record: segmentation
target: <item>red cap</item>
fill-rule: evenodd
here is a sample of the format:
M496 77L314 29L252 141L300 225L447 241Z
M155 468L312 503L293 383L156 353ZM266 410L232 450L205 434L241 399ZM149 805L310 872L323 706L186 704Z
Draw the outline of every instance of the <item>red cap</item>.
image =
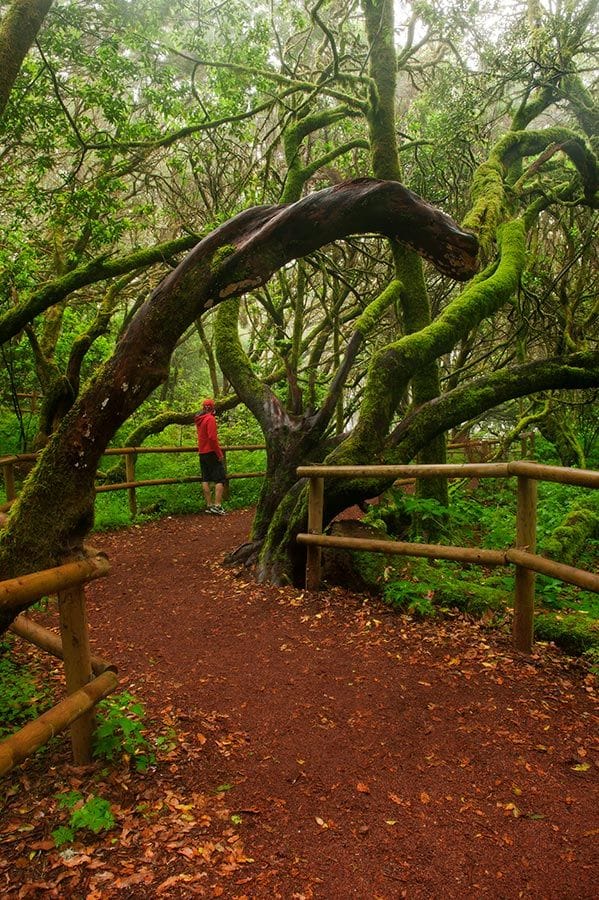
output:
M203 409L210 409L214 410L215 408L215 404L213 399L211 398L206 398L205 400L204 398L202 405Z

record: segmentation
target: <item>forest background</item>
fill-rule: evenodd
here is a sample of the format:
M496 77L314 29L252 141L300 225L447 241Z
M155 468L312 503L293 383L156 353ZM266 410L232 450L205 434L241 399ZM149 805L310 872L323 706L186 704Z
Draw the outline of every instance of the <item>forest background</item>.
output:
M391 3L387 0L298 3L30 2L0 3L2 194L0 254L1 454L46 448L0 533L0 569L4 577L55 564L83 540L93 521L95 473L121 481L102 455L107 446L193 442L193 415L206 392L216 397L226 443L264 442L266 476L259 488L253 532L243 552L265 581L300 581L303 557L294 535L305 529L306 495L294 469L304 463L444 462L448 438L498 437L502 454L526 431L535 429L540 458L565 465L596 466L599 452L596 392L599 387L597 225L596 2L510 3L497 15L494 4L470 2ZM391 514L377 516L379 528L472 529L486 502L466 511L442 480L419 484L416 503L390 495ZM564 559L596 551L598 504L585 492L558 493L549 493L542 533ZM327 486L326 517L390 488L390 484L352 481ZM569 530L554 536L569 509Z

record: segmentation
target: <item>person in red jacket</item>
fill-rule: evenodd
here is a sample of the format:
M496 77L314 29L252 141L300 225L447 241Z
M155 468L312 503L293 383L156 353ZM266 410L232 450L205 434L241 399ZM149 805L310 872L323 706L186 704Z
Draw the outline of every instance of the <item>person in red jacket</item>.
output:
M218 439L218 431L215 416L215 405L212 399L208 398L203 401L201 412L195 415L194 420L197 433L197 440L202 481L202 487L208 513L219 515L225 514L222 504L222 500L226 476L224 464L224 455ZM211 483L214 483L214 505L211 498Z

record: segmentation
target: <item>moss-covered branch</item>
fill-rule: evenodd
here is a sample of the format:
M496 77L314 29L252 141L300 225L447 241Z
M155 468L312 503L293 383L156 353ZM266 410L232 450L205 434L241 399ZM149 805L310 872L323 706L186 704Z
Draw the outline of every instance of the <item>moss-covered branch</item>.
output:
M599 351L590 351L532 362L488 374L459 387L425 405L408 416L390 435L387 446L397 452L402 461L408 462L433 437L484 413L506 401L548 390L593 388L599 386Z
M302 144L305 138L317 131L325 128L348 117L357 115L356 111L352 110L346 106L341 106L331 109L320 110L304 115L292 124L288 125L283 134L283 142L288 170L286 175L284 188L281 198L281 202L286 203L298 201L301 196L304 187L308 180L323 166L358 145L362 146L364 142L350 142L332 151L319 159L305 166L302 163L300 152Z
M222 371L235 390L237 395L253 414L265 434L272 425L273 413L277 419L286 418L282 406L271 390L257 376L239 338L238 323L240 299L236 297L221 304L217 313L214 326L215 349L217 358Z
M537 131L512 131L503 136L492 149L487 160L477 169L472 182L471 194L472 206L464 221L464 228L474 230L479 237L484 255L488 258L492 256L497 230L514 209L517 198L507 180L511 169L519 173L516 163L528 157L542 154L554 145L569 158L578 171L587 201L595 204L599 182L599 169L596 156L581 136L572 130L560 127L553 127Z
M486 277L480 276L429 325L418 332L410 334L376 354L370 365L359 421L350 439L333 454L332 463L366 461L378 458L398 403L414 372L451 350L469 331L504 305L515 293L524 267L525 253L524 230L521 221L514 221L503 226L501 238L501 256L498 266Z
M17 334L38 315L83 287L111 278L166 261L183 251L188 250L198 242L198 237L193 235L186 236L116 258L99 257L91 262L76 268L64 275L49 281L25 298L21 304L0 316L0 343L4 343Z
M589 139L596 141L599 134L599 109L591 94L578 75L573 73L564 79L563 88L563 96L576 117L580 127Z

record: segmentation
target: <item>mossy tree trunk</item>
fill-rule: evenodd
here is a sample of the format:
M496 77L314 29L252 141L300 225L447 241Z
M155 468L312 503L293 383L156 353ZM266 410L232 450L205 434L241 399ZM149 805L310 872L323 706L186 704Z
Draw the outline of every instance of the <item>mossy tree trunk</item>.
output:
M0 117L1 117L24 59L35 40L53 0L13 0L3 18L0 24Z
M464 422L481 415L503 402L549 389L591 388L599 384L599 352L590 351L535 362L492 373L435 398L415 411L390 433L378 461L382 464L404 465L408 463L435 437ZM297 533L307 530L307 486L299 480L284 498L276 512L264 544L258 574L260 579L280 583L303 583L305 564L305 548L296 541ZM330 479L326 484L324 518L326 524L341 510L390 488L389 481L370 479ZM346 463L341 448L326 460L327 464Z
M375 177L402 181L397 143L395 117L398 60L395 44L393 0L362 0L369 47L370 101L367 115L369 126L373 171ZM396 278L403 284L400 299L405 334L418 332L431 322L430 304L421 259L411 248L394 242L392 246ZM417 407L440 394L440 385L438 363L435 358L422 370L414 372L411 381L412 404ZM416 483L419 496L434 498L445 506L448 502L447 483L445 478L420 480ZM446 443L444 434L420 450L419 461L425 463L443 463L446 459Z

